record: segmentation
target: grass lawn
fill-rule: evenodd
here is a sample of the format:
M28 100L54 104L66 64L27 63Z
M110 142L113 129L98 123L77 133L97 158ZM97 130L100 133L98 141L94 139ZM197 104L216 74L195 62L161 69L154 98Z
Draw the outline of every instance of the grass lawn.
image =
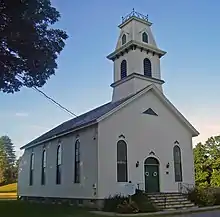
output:
M79 208L62 205L53 205L43 204L29 203L21 201L1 201L0 199L0 216L21 217L72 217L96 217L96 215L92 214L85 210ZM100 217L102 216L97 216Z
M17 183L12 183L14 184L3 185L5 186L0 186L0 193L16 193L17 191Z

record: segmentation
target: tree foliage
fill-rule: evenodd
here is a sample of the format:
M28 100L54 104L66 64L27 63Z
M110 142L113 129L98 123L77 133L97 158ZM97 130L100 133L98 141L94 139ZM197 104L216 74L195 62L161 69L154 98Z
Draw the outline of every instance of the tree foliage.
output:
M194 148L194 157L195 171L195 175L196 185L202 187L220 187L220 136L216 136L214 137L210 137L204 144L200 143Z
M22 86L33 87L42 87L50 77L51 75L55 74L55 70L57 66L56 60L59 54L65 46L65 41L67 38L67 34L61 30L50 27L59 20L60 16L59 12L52 6L50 0L1 0L0 3L0 77L0 91L11 93L19 91Z
M18 170L17 163L14 148L14 146L11 140L8 136L4 136L0 137L0 184L4 184L11 183L15 182L17 179L17 168Z

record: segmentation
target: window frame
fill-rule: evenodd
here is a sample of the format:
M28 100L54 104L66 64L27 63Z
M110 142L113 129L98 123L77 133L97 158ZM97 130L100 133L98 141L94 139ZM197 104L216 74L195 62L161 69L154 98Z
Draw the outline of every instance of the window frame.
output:
M148 77L152 77L152 65L150 59L146 57L145 59L144 57L143 63L144 75Z
M29 185L32 186L33 186L34 182L34 165L35 159L34 152L32 152L30 158L30 168L29 181Z
M120 73L121 79L125 79L127 76L127 62L124 58L121 62L120 67Z
M146 32L145 32L143 32L142 35L142 42L147 43L149 42L148 38L149 40L148 35Z
M126 34L123 34L122 37L122 42L121 40L122 45L126 44L127 40L127 38Z
M62 146L60 142L59 142L57 147L56 158L56 184L59 185L61 184L62 174L61 168L62 164Z
M47 158L47 154L46 149L43 149L42 156L42 165L41 180L41 185L45 185L46 183L46 170Z
M174 164L174 170L175 182L181 182L183 181L182 166L181 148L177 145L176 144L173 148L173 152ZM177 154L178 152L178 156Z
M116 171L117 177L117 182L120 183L124 183L128 182L128 147L126 141L122 139L118 140L118 141L116 145L117 157L116 165L117 163L117 173ZM119 150L119 146L121 142L124 146L122 150ZM122 157L123 158L125 159L121 159L121 152L122 153L126 154Z
M75 141L74 148L74 182L75 184L79 184L80 182L81 173L80 169L81 151L80 153L81 147L81 143L79 138L78 137Z

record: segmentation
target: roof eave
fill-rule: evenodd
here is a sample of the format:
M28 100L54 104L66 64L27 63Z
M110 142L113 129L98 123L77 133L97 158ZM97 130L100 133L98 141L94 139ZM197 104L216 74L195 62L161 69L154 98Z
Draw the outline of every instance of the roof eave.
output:
M47 139L43 140L39 142L33 143L31 142L21 147L20 150L26 149L29 148L40 145L40 144L51 141L52 140L53 140L66 135L74 132L78 130L80 130L84 128L89 127L97 123L97 120L94 120L86 124L79 127L74 128L65 132L61 133Z

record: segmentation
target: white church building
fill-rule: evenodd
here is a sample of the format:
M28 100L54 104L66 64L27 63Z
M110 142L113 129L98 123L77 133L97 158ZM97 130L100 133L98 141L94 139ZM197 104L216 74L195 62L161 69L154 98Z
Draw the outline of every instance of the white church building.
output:
M198 132L189 122L174 106L163 93L163 81L161 77L160 59L167 53L158 48L151 29L152 23L148 21L148 17L134 11L123 19L119 26L120 32L115 50L107 57L113 64L114 81L111 85L113 89L112 101L73 119L67 121L49 131L22 147L24 153L20 164L18 186L18 193L20 197L88 199L95 200L103 199L115 194L124 193L126 184L130 181L139 189L149 192L178 192L179 183L194 184L194 169L192 143L192 137L199 136Z

